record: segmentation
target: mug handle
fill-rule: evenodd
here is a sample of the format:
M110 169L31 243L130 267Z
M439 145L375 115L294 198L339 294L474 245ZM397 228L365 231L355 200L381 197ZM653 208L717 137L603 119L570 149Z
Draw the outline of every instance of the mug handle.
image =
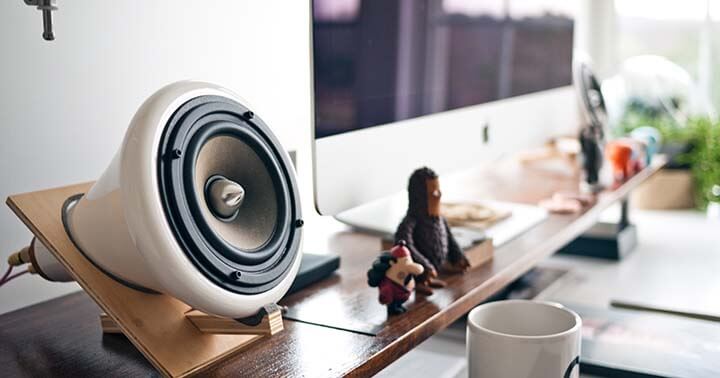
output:
M578 356L571 361L565 372L564 377L565 378L570 378L570 376L572 372L574 367L580 363L580 357Z

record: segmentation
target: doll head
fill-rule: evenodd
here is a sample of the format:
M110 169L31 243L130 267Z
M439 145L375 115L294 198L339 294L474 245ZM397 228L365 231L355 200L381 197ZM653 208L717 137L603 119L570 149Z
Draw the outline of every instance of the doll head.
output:
M409 283L411 277L419 275L423 273L424 269L421 265L414 262L404 241L400 239L390 252L383 252L374 262L371 268L367 273L368 281L368 285L376 288L385 277L402 286L404 286Z
M392 258L389 262L390 268L385 272L385 276L396 283L403 286L407 285L412 277L423 273L424 269L421 265L414 262L404 241L400 240L392 249L390 253Z
M440 205L441 193L439 185L439 180L437 174L429 168L424 167L417 170L411 175L408 186L408 197L409 203L408 210L408 214L418 217L440 217Z

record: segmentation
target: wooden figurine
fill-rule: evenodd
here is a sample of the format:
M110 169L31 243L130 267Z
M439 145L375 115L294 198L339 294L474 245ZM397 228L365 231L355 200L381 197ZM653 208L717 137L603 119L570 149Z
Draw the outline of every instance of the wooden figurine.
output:
M438 177L431 169L425 167L417 170L411 175L408 186L408 208L406 216L398 227L395 236L396 241L405 240L413 259L424 267L424 273L417 278L418 283L416 290L421 293L428 295L433 293L432 287L445 287L445 282L437 279L437 272L442 269L447 272L463 272L471 265L452 234L447 221L440 213L440 204L441 194Z
M403 305L408 299L415 286L414 276L422 274L424 270L423 266L414 262L408 249L405 242L401 240L392 248L390 252L384 252L375 260L371 268L367 273L368 281L369 286L379 288L379 302L387 307L387 311L389 315L401 314L407 311Z

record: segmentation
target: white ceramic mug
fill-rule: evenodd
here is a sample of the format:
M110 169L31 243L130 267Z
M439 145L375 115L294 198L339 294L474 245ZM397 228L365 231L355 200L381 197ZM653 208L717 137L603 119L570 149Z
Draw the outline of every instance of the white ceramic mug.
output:
M486 303L475 308L468 314L467 327L467 348L469 378L579 378L579 361L581 338L581 320L578 315L559 304L553 303L522 300L509 300Z

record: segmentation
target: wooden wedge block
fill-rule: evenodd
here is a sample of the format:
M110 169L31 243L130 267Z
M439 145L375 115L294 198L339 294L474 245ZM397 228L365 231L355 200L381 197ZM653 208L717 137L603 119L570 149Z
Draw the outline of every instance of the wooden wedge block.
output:
M105 313L100 313L100 322L103 333L110 334L122 334L122 329Z
M186 318L196 326L201 332L211 334L259 335L265 335L270 336L276 334L284 329L283 321L281 311L274 312L264 317L260 323L254 326L245 324L235 319L219 317L207 314L197 310L190 310L185 314ZM111 334L119 334L123 331L107 314L103 313L99 316L103 332Z
M263 318L260 324L254 326L248 325L234 319L218 317L206 314L197 310L193 310L186 313L186 317L202 332L206 333L225 334L241 334L264 335L273 335L283 330L283 322L281 312L277 311L269 314Z

